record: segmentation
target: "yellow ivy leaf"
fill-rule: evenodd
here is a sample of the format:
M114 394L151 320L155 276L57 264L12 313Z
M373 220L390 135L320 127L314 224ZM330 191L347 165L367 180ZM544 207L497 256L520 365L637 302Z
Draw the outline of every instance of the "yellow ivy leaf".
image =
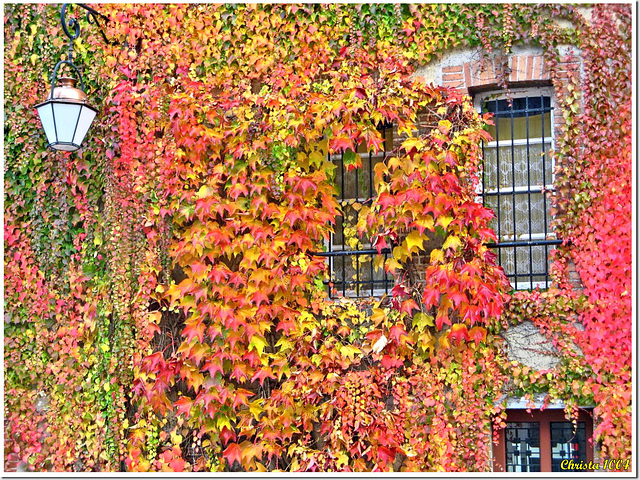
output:
M309 156L309 160L312 165L319 167L321 167L325 161L326 157L322 153L317 151L313 151Z
M356 354L357 354L361 353L360 349L351 345L344 345L340 347L340 354L345 357L349 358L352 362L354 359Z
M404 239L407 245L409 253L410 252L414 251L414 247L420 250L424 250L423 242L429 238L425 235L421 235L418 231L413 231Z
M393 157L388 160L388 168L392 170L394 170L401 166L401 162L399 158L397 157ZM375 168L377 174L378 166L379 165L384 165L380 163L381 164L377 164ZM385 172L383 173L388 173L389 170L385 168Z
M171 441L173 445L179 445L182 443L183 439L183 438L181 435L177 434L173 431L171 433Z
M409 252L403 243L402 245L394 247L393 250L393 258L398 261L401 262L405 260L405 259L409 257ZM398 266L400 267L399 263Z
M253 415L256 420L259 420L260 415L264 410L261 404L263 401L263 399L258 399L248 404L250 405L248 406L250 411Z
M297 154L297 162L299 166L305 170L308 170L309 166L309 157L303 152L299 151Z
M258 248L254 247L250 249L245 251L244 254L243 258L247 261L249 265L256 263L260 255L260 251Z
M417 328L419 332L420 331L424 331L426 327L431 326L435 326L433 316L420 312L415 314L413 318L413 326Z
M379 308L373 308L371 318L375 325L379 325L378 324L386 319L386 313L383 309Z
M389 173L389 171L387 167L383 162L379 162L374 166L374 170L377 177L381 178L384 174L385 175ZM392 157L392 159L390 161L394 159Z
M229 418L225 415L221 415L217 417L216 424L219 430L226 426L231 432L233 428L232 426Z
M384 268L384 264L385 260L383 256L381 255L377 255L374 259L373 263L375 272L377 272L382 268Z
M434 222L433 217L432 217L428 215L422 216L420 215L415 222L415 224L419 227L429 230L433 230L434 228Z
M431 263L440 262L444 262L444 255L442 250L440 249L435 249L431 251L430 258Z
M327 154L328 152L328 138L327 140L326 138L321 141L317 143L318 148L319 146L320 151L324 158Z
M448 236L446 240L443 245L442 249L445 250L449 248L457 249L458 247L462 245L462 243L458 237L456 236Z
M348 464L349 457L346 454L342 453L341 452L338 456L338 460L337 458L336 463L337 468L343 468L341 467Z
M422 349L424 351L431 349L432 350L434 349L436 340L434 336L427 330L420 335L419 340L419 345Z
M195 198L200 199L205 198L210 196L214 194L215 193L213 188L207 185L203 185L198 191Z
M401 269L402 265L394 258L391 258L387 259L385 264L387 269L390 274L395 274L396 270Z
M258 335L254 335L253 337L252 335L251 341L248 348L250 350L252 346L261 356L263 353L264 349L267 345L267 343L263 337Z
M439 217L438 218L436 223L441 226L442 226L443 229L446 229L453 220L453 217L444 215Z

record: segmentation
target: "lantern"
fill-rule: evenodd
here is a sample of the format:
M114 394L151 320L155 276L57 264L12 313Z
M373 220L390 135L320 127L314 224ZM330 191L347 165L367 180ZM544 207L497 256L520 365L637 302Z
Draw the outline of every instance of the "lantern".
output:
M70 77L60 77L58 86L53 85L50 93L46 101L36 106L38 113L48 141L48 148L70 152L79 149L98 111L86 102L87 96L83 89L76 88L77 80Z
M63 60L57 63L53 72L51 90L46 100L35 107L37 111L48 141L48 147L57 150L72 152L79 149L98 111L88 104L81 73L73 62L73 42L80 36L80 27L78 22L75 18L71 18L67 21L66 12L69 4L64 3L61 8L60 15L61 24L64 32L70 40L67 60ZM72 4L87 11L87 22L97 25L103 38L108 45L116 44L108 40L101 28L100 21L108 22L109 18L85 4ZM62 64L68 65L76 74L80 82L80 89L76 86L78 79L70 77L59 77L59 83L56 87L57 72Z

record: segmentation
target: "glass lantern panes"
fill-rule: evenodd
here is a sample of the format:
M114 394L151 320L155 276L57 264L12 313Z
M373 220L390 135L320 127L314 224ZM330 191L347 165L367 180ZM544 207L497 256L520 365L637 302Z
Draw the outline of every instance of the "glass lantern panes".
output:
M50 99L36 106L36 108L48 141L48 146L57 150L68 151L74 151L80 148L85 136L97 113L96 109L82 102L69 101L65 101L58 99Z
M506 463L506 472L540 472L540 427L538 422L508 422L505 431Z
M556 472L565 471L584 471L577 469L572 469L568 468L569 462L565 462L565 469L562 468L562 460L573 460L573 465L579 465L581 461L585 463L587 459L586 452L586 426L584 422L578 422L577 428L574 432L574 425L570 422L550 422L551 448L551 453L552 471Z
M388 276L383 267L376 270L374 260L378 253L366 239L360 239L355 230L361 206L370 204L375 194L374 180L376 164L384 161L387 145L392 145L392 125L386 125L378 128L384 140L384 150L374 154L367 151L366 145L362 144L356 149L362 160L362 168L349 170L344 161L344 155L330 155L329 159L336 165L335 174L335 183L339 201L343 214L336 219L335 233L331 237L326 253L329 263L331 275L330 295L337 294L343 296L356 297L379 296L390 291L394 284L393 278ZM382 257L386 260L390 252L383 250Z
M484 168L482 180L482 203L496 214L491 224L498 238L497 248L498 260L515 289L529 289L538 286L548 288L549 255L551 246L559 243L549 226L551 220L550 203L544 192L553 188L553 166L550 152L552 145L552 109L550 96L540 95L506 99L487 99L482 102L483 111L492 113L494 124L488 128L493 140L483 145Z

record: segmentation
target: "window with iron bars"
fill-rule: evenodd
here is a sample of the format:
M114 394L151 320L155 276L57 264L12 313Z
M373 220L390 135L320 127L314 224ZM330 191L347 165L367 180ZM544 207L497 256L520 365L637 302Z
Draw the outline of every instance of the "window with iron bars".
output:
M513 92L511 100L500 94L484 94L476 97L476 105L484 112L492 113L494 124L488 128L493 140L483 144L484 166L480 194L483 204L496 214L490 226L495 230L498 242L489 246L496 249L498 260L515 290L522 290L549 287L549 255L553 246L561 243L550 227L550 202L545 193L553 188L553 166L550 151L552 147L553 134L551 91L546 89Z
M350 171L345 164L344 154L329 155L329 160L336 165L335 174L335 183L342 214L336 220L335 230L326 246L326 251L318 254L327 257L331 278L327 283L330 297L342 296L347 297L378 297L388 293L394 287L394 279L381 268L376 269L373 262L379 254L386 260L390 254L390 250L384 248L380 254L366 239L360 239L355 231L361 206L370 204L375 194L374 179L375 164L384 161L387 150L393 145L393 128L391 124L384 124L377 128L384 139L383 150L375 154L368 152L365 145L361 144L357 150L362 160L362 167Z

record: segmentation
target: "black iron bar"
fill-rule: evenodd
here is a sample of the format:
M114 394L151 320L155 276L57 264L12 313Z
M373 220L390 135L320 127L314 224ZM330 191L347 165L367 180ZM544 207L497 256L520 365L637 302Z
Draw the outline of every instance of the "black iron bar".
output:
M563 243L563 240L533 240L529 241L518 241L508 242L492 243L488 243L487 246L491 248L495 248L499 249L504 248L518 246L528 246L555 245L559 245Z
M341 225L342 239L341 245L344 252L346 245L345 237L344 230L345 230L344 225L346 217L346 207L344 203L345 197L345 181L344 174L345 176L344 159L344 153L341 154L341 197L342 219ZM343 258L342 263L342 291L344 296L346 292L346 272L345 261Z
M369 161L369 192L368 199L373 199L373 170L372 153L369 149L369 155L368 153ZM374 275L373 262L373 258L369 261L369 265L371 284L371 296L375 295L374 294Z
M388 280L386 268L383 267L384 277L384 284L385 294L388 294L389 278ZM385 252L384 257L385 263L386 265L386 260L388 260L388 252Z
M514 193L513 192L506 190L508 191L498 192L487 192L486 195L487 197L498 196L510 196ZM544 188L532 187L530 191L524 190L515 193L518 193L516 194L537 193L542 193Z
M515 189L516 185L515 178L515 147L514 142L515 138L514 127L514 120L513 103L510 107L511 153L512 181L511 180L512 190L512 213L513 235L514 242L517 238L516 203L516 196ZM513 264L515 279L515 289L517 289L518 281L517 263L518 258L517 254L518 250L517 246L513 246L513 256L514 254Z
M363 250L337 250L329 252L310 252L309 254L314 256L329 257L339 257L346 256L363 255L367 255L378 254L377 249L365 249ZM380 254L386 254L391 253L391 250L387 248L381 250Z
M530 173L531 175L530 162L529 127L529 115L528 110L530 97L526 97L526 101L527 113L525 114L526 122L526 145L527 167L527 186L528 206L529 204L528 213L529 237L530 242L532 239L532 230L531 207L531 184ZM530 285L533 285L533 253L532 246L529 244L529 273Z
M544 124L545 111L541 115L542 154L542 184L543 188L546 188L546 164L545 141L545 122ZM543 216L544 220L543 225L545 240L548 234L547 227L547 210L546 193L542 193L543 209ZM546 271L545 280L545 286L548 286L548 250L545 246L545 273ZM541 95L541 108L545 106L544 96Z
M500 159L499 136L499 103L497 99L495 101L495 108L496 114L495 118L496 136L496 145L495 149L496 155L496 185L498 196L500 193ZM496 204L497 226L497 233L498 243L501 239L501 225L502 221L501 214L501 202L499 196ZM498 250L498 263L502 266L502 257L501 250Z

